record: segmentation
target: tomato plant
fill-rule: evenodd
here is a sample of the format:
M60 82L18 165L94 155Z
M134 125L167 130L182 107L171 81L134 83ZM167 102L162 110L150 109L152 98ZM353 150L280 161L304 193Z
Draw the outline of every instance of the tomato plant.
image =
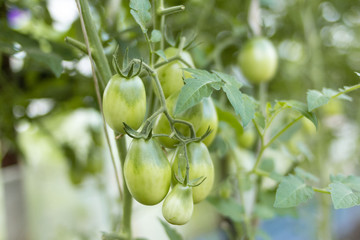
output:
M147 140L143 139L133 139L126 157L124 167L124 174L127 185L132 196L139 202L145 205L154 205L162 201L168 192L169 190L171 178L171 168L168 160L156 140L151 139Z
M260 83L270 81L276 73L278 63L278 59L276 50L271 41L265 38L261 37L257 37L250 40L244 44L238 58L239 63L242 71L245 76L250 82L255 83Z
M169 223L177 225L182 225L188 222L191 218L193 211L193 206L192 191L191 187L180 184L176 184L164 201L162 208L162 213L164 217Z
M324 186L329 180L309 166L310 159L321 152L312 149L311 143L300 145L299 142L305 139L303 126L312 125L311 135L315 135L319 122L316 109L326 105L331 100L340 97L347 99L346 94L360 88L359 84L337 90L328 89L307 91L306 102L295 100L285 100L267 101L267 85L262 83L270 81L276 74L278 62L277 50L267 37L261 37L261 28L252 24L235 29L234 33L225 31L218 34L217 38L222 43L198 48L186 35L180 35L176 38L169 37L167 17L185 9L182 5L165 8L164 1L130 0L129 11L141 31L134 31L130 28L123 31L112 45L120 44L122 49L134 46L132 58L128 59L128 54L124 54L122 71L118 65L116 50L113 56L113 64L117 74L112 77L104 50L95 31L89 31L83 26L84 35L89 35L88 51L94 49L94 62L101 80L110 79L104 92L103 107L105 120L115 131L122 134L115 136L123 172L126 183L119 192L124 194L122 224L118 238L131 239L131 202L133 198L142 204L153 205L165 199L162 210L164 218L171 224L184 224L188 222L197 203L207 200L233 228L229 233L231 238L256 239L258 221L265 215L260 209L265 209L275 216L279 213L277 209L294 207L311 199L315 193L323 194L324 200L329 194L335 208L345 208L359 205L354 199L359 190L352 183L360 184L360 178L337 175L330 178L329 184ZM259 94L248 88L231 58L223 62L223 55L238 53L238 62L243 74L251 83L258 84L253 90L259 90ZM90 30L94 30L86 1L79 0L84 10L79 15ZM214 184L219 185L216 181L214 164L218 165L222 183L215 195L211 193ZM255 34L239 49L234 49L239 40ZM197 69L188 51L192 46L196 49L192 52L197 65L207 69ZM355 195L344 201L340 193L350 191ZM127 152L125 134L133 139ZM72 40L72 45L84 51L84 46ZM316 164L319 169L324 165L319 154ZM138 74L132 75L134 65L139 67ZM165 153L172 156L171 167ZM323 178L319 182L312 170ZM126 36L126 31L130 31L135 35ZM174 153L165 148L176 148ZM308 121L300 124L305 117ZM168 195L171 182L173 187ZM279 47L286 48L284 43ZM111 150L110 139L108 145Z
M104 91L103 98L103 110L106 121L113 130L120 133L125 133L123 128L124 128L123 122L127 123L130 126L135 129L139 128L144 119L146 111L146 98L145 89L142 80L137 76L127 79L117 74L112 76L107 85Z

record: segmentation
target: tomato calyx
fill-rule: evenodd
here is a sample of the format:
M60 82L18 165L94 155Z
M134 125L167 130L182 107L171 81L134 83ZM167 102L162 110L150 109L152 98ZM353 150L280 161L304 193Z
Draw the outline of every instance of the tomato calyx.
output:
M128 79L130 79L134 77L139 75L141 73L143 65L143 62L141 58L139 65L138 70L135 74L134 71L134 66L137 65L136 62L131 61L129 66L128 61L128 49L126 49L126 50L123 61L123 69L121 69L118 62L118 58L117 58L119 46L117 46L113 55L112 63L113 67L117 73L118 74L122 77Z
M128 125L124 122L123 121L124 126L124 130L126 134L132 138L137 139L143 139L148 140L152 138L152 130L151 123L148 123L146 122L141 132L137 132L137 131L133 129Z
M194 187L196 187L203 183L206 179L206 178L207 177L203 176L190 180L186 184L186 178L183 178L181 172L180 167L178 170L178 174L174 174L175 178L179 184L181 184L185 186Z

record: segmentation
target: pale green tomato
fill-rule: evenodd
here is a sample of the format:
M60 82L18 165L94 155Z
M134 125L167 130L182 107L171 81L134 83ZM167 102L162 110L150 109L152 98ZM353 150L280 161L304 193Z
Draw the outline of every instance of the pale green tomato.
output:
M124 128L123 122L124 122L134 129L138 129L142 123L144 119L146 111L146 95L144 86L142 80L138 76L128 79L124 78L117 74L111 78L106 87L104 91L103 98L103 111L105 119L108 125L115 131L121 133L125 133Z
M237 138L239 146L243 147L244 148L252 148L255 142L256 138L256 133L254 128L249 128L251 129L245 129L243 133L237 136Z
M179 60L176 60L162 66L157 70L158 76L166 99L167 98L174 93L178 92L184 84L183 77L190 78L191 74L183 70L183 68L189 68L184 63ZM164 52L167 59L174 57L178 53L178 49L171 47L165 50ZM194 66L193 61L189 53L185 51L182 51L180 56L183 59L193 67ZM165 61L160 58L158 62Z
M189 162L190 169L189 174L189 179L193 180L200 177L206 177L205 181L200 184L199 186L193 187L193 200L195 204L200 202L206 198L212 189L213 184L214 180L214 167L208 150L205 144L201 142L193 142L187 145L187 150ZM172 181L173 185L177 183L176 177L174 176L178 174L178 168L180 164L180 166L182 177L185 177L186 167L186 161L184 153L182 146L178 146L175 156L173 159L172 167L173 175Z
M162 208L162 213L165 219L170 223L176 225L182 225L188 222L191 218L193 211L193 206L192 191L191 187L182 185L183 184L177 184L170 192L164 201Z
M128 189L133 197L139 202L145 205L154 205L162 201L169 191L171 179L171 166L159 144L153 139L146 140L144 139L133 139L129 148L124 165L124 175Z
M202 121L199 128L196 133L197 137L199 137L203 135L207 130L209 126L212 131L211 134L206 137L203 141L205 145L210 146L210 145L213 141L216 135L218 127L218 118L216 110L213 102L211 98L209 97L207 98L206 98L202 101L203 105L202 112Z
M202 102L190 108L182 113L178 115L173 115L174 112L179 93L177 92L166 99L166 104L170 115L175 118L187 121L192 123L196 132L199 128L202 120ZM156 134L170 134L171 130L170 125L167 118L165 114L161 114L156 120L153 131ZM178 141L167 137L158 137L159 142L163 145L168 148L174 148ZM185 136L190 136L190 130L188 126L183 124L178 124L178 123L174 126Z
M250 82L255 83L269 82L274 76L276 72L278 63L278 58L276 50L271 41L265 38L261 37L257 37L248 41L243 47L239 55L238 60L242 71L245 76Z

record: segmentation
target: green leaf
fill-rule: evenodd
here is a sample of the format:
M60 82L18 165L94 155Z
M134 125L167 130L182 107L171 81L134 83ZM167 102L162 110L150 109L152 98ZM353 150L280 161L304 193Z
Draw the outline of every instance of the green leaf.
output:
M347 100L351 101L351 98L348 96L344 94L353 88L351 87L344 87L343 89L339 89L338 91L332 89L324 88L323 88L322 92L315 90L309 90L307 93L307 97L308 109L310 112L317 108L322 106L328 103L332 98L337 97Z
M329 184L332 201L335 209L348 208L355 206L360 204L360 202L359 193L355 193L350 187L340 182L334 182L334 183Z
M161 32L158 30L154 29L151 34L151 39L150 37L151 42L159 42L161 39Z
M165 229L166 233L170 240L181 240L183 239L181 235L174 229L169 226L169 224L168 224L164 221L160 219L159 219L164 229Z
M309 180L315 182L319 182L319 181L318 177L317 177L310 173L299 167L296 167L295 170L295 174L299 177L305 180Z
M135 20L139 25L144 33L148 32L147 31L147 24L151 19L151 15L149 9L150 11L151 6L149 0L130 0L130 6L131 10L130 12L132 16L133 16Z
M63 70L61 62L62 62L62 60L58 55L51 53L47 53L43 52L39 49L32 48L30 49L26 49L27 54L30 58L46 67L53 72L56 77L60 76Z
M230 85L238 89L242 87L242 83L237 80L234 76L219 72L215 71L213 71L218 77L224 81L225 81L225 83Z
M159 50L155 52L157 55L166 61L168 61L165 54L163 50Z
M219 213L223 215L224 216L228 217L232 220L236 222L241 222L243 219L243 213L244 215L243 207L233 199L231 198L225 199L218 197L211 196L213 197L207 197L207 201L213 205Z
M221 108L218 103L214 101L216 106L216 110L218 117L219 121L222 121L228 123L235 131L237 136L238 135L242 135L244 130L243 129L242 125L240 124L240 120L236 117L232 111L230 112L229 110Z
M331 175L330 178L330 179L332 183L339 182L344 184L351 188L351 189L355 191L359 191L360 193L360 177L351 175L350 176L346 176L341 174L339 174L335 176Z
M315 126L317 129L318 123L318 121L316 116L315 113L308 111L308 109L307 105L299 101L293 100L281 100L283 101L278 101L278 103L282 104L283 107L289 107L297 111L305 117L309 119Z
M275 200L274 207L279 208L285 208L298 206L298 205L307 201L313 197L314 193L313 189L305 184L304 180L303 180L297 176L290 175L283 178L276 192L276 196Z
M239 90L231 86L231 85L226 84L222 86L222 87L228 98L236 113L240 115L244 128L254 117L255 115L255 104L254 100L247 95L246 94L242 94Z
M193 78L185 79L185 84L181 90L175 108L174 115L178 114L199 103L202 99L211 95L214 89L219 90L222 84L221 80L215 75L208 72L204 70L192 69L183 69L190 72Z

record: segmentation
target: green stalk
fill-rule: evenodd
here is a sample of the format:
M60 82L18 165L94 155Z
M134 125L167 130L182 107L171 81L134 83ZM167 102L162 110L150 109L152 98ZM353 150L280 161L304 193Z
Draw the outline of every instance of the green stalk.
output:
M87 48L89 57L92 65L93 75L95 82L95 87L99 104L99 106L102 116L104 124L104 128L106 137L112 158L113 162L113 166L118 180L117 170L112 153L110 142L108 134L106 127L104 116L102 109L101 99L99 87L96 76L95 71L92 60L92 53L95 57L96 61L96 66L99 74L102 79L107 82L111 78L112 74L98 35L90 13L90 9L87 0L76 0L80 12L80 16L83 27L84 38L86 43ZM126 184L123 184L124 203L123 204L123 219L122 223L121 232L125 236L130 240L131 238L131 217L132 197L128 190ZM121 138L118 142L118 149L121 166L123 166L127 152L126 146L126 142L125 138ZM122 177L124 181L124 176L122 173Z
M123 188L124 199L123 200L123 214L121 226L120 230L120 234L125 237L125 239L131 240L132 236L131 226L132 204L132 197L125 183L124 174L122 174ZM122 172L124 168L124 166L125 160L127 152L126 142L126 138L125 137L121 137L117 142L117 148L118 148Z
M81 14L83 17L89 42L90 47L93 55L94 55L94 60L96 60L96 66L102 80L106 83L108 82L112 75L109 65L109 64L106 57L99 37L94 23L93 22L90 12L90 9L87 0L76 0L81 3L80 4L81 8Z

